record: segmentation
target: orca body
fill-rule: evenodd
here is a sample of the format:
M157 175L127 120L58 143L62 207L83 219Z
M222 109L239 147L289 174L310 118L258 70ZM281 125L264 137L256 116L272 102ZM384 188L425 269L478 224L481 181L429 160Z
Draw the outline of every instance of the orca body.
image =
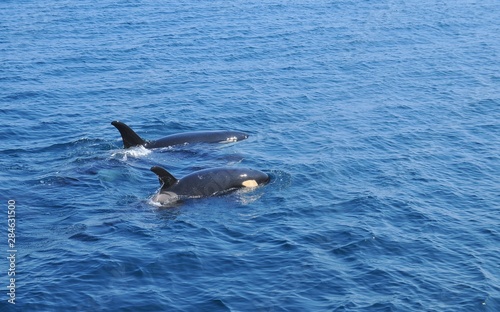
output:
M148 149L166 147L196 143L230 143L240 141L248 138L249 135L245 133L237 131L227 131L223 130L217 131L202 131L181 133L168 136L158 140L152 141L144 140L127 125L119 121L113 121L111 124L116 127L119 131L123 140L124 148L127 148L135 146L143 146Z
M250 187L256 187L267 183L270 179L266 173L257 170L241 168L214 168L197 171L186 176L180 179L176 178L162 167L155 166L150 169L157 175L161 185L161 190L153 197L152 201L163 205L187 198L197 198L221 195L241 188Z

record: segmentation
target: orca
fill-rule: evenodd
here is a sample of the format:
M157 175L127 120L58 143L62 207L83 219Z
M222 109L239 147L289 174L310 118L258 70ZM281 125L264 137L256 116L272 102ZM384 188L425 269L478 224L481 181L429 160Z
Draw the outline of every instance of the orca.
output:
M158 193L153 196L152 201L161 205L172 203L183 199L207 197L221 195L242 188L247 188L255 187L266 184L270 181L270 177L265 173L257 170L242 168L231 168L225 167L206 169L194 172L180 179L175 178L173 175L163 168L158 166L154 166L150 170L156 174L160 182L161 188Z
M124 148L129 148L135 146L142 146L148 149L166 147L196 143L230 143L240 141L248 138L250 136L245 133L237 131L228 131L224 130L214 131L206 131L188 132L175 134L153 141L144 140L127 125L125 123L118 121L114 121L110 123L119 130L123 141Z

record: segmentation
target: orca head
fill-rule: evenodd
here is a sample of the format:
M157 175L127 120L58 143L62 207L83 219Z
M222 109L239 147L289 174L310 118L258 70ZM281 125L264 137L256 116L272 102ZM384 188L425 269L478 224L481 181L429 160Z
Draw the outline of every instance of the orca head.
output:
M246 133L237 131L231 131L227 137L225 142L223 143L230 143L244 140L248 138L250 136Z
M257 186L265 184L269 182L270 178L266 173L256 170L246 170L239 175L239 179L241 183L241 186L246 187L257 187Z

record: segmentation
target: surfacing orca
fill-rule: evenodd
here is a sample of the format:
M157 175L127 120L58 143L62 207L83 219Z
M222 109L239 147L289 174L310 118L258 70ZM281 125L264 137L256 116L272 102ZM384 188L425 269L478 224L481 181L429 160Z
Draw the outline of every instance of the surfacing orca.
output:
M271 178L265 173L257 170L241 168L216 168L206 169L194 172L180 179L176 178L162 167L155 166L150 169L157 175L161 185L161 189L152 199L152 201L163 205L175 202L182 199L215 196L227 193L241 188L250 187L255 187L268 183Z
M124 148L127 148L135 146L143 146L148 149L195 143L230 143L247 139L249 135L245 133L236 131L227 131L223 130L217 131L202 131L181 133L172 135L153 141L144 140L127 125L119 121L113 121L111 124L119 130L123 141Z

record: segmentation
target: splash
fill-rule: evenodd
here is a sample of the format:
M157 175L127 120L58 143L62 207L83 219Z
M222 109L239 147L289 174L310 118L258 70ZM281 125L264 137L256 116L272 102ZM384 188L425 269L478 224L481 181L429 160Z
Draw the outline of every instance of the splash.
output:
M145 157L151 153L152 153L152 151L142 146L136 146L138 147L134 147L126 149L121 149L116 151L112 153L111 157L114 158L121 158L122 161L127 161L129 156L130 157L135 158L140 158Z

